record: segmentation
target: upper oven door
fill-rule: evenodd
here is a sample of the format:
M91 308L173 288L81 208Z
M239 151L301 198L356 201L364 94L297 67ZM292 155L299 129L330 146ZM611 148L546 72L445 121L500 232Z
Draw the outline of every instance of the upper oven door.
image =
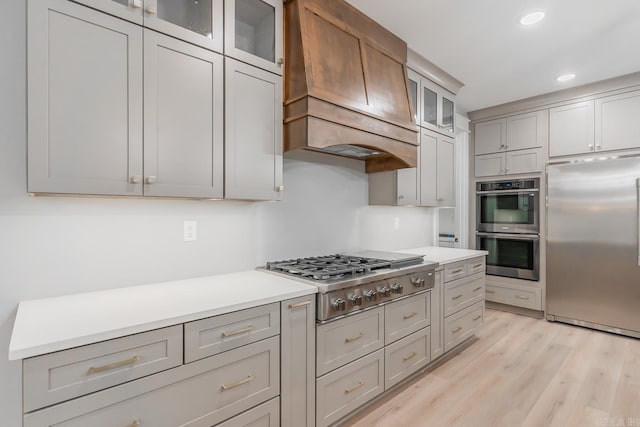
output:
M496 233L539 233L539 193L537 189L517 190L478 191L476 208L477 224L477 231Z

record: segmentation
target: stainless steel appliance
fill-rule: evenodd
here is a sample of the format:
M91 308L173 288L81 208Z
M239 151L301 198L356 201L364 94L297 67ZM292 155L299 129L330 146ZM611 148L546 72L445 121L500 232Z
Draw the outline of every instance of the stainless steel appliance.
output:
M506 180L477 183L476 190L476 217L477 221L476 236L476 248L489 252L486 262L487 266L487 274L535 281L539 280L539 207L540 203L539 178L516 180Z
M483 233L483 232L476 232L476 248L480 250L485 250L489 252L486 258L486 273L490 275L494 275L535 281L539 280L539 234L533 234Z
M476 193L477 199L476 209L477 231L482 232L505 233L524 233L535 234L539 233L539 178L503 181L481 182L477 183Z
M418 293L427 291L434 286L435 277L434 273L438 263L423 260L423 256L411 254L372 251L350 254L342 254L269 262L259 269L289 277L318 287L319 293L317 300L317 318L319 322L330 320Z
M547 234L547 319L554 321L560 321L640 338L640 275L639 228L640 156L613 156L586 157L550 163L547 170L548 183Z

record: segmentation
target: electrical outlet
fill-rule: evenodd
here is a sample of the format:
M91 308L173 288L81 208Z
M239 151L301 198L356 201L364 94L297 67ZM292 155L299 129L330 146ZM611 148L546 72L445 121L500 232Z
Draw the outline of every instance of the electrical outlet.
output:
M399 230L400 226L400 218L398 217L394 217L394 230Z
M193 241L197 240L197 222L195 221L184 221L184 241Z

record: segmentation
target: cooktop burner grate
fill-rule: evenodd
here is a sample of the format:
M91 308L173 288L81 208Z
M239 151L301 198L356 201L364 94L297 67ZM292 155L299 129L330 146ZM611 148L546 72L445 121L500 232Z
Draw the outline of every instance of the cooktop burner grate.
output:
M267 270L280 272L312 280L321 281L335 279L345 279L363 275L379 269L390 268L392 262L384 260L335 254L337 255L333 255L316 257L302 258L272 262L268 262L266 266Z

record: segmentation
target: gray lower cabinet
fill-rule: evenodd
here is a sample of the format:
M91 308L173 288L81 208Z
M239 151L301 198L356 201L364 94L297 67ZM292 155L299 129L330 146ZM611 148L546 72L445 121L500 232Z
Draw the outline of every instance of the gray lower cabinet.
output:
M419 369L427 365L431 360L431 344L430 327L426 327L386 347L385 348L385 390L389 389L411 375Z
M281 302L281 371L280 426L285 427L315 427L315 356L316 352L315 329L316 312L315 295L312 295Z
M433 361L444 354L443 333L443 299L444 295L443 290L443 276L442 271L436 271L435 275L434 286L431 290L431 295L430 300L431 306L430 310L431 314L431 329L430 334L431 342L430 346L431 352L431 360Z
M171 427L182 425L209 427L230 418L267 400L279 395L279 340L277 336L258 342L145 378L25 415L23 427L87 427L138 426Z
M281 200L283 188L282 119L282 77L229 58L225 58L225 198L253 200Z
M218 425L217 427L278 427L282 425L280 419L280 414L279 410L280 406L280 398L275 398L267 402L249 410L229 420Z
M28 38L28 191L47 193L71 193L113 195L142 195L142 184L129 182L131 178L142 175L143 91L142 28L130 23L65 0L27 1Z

